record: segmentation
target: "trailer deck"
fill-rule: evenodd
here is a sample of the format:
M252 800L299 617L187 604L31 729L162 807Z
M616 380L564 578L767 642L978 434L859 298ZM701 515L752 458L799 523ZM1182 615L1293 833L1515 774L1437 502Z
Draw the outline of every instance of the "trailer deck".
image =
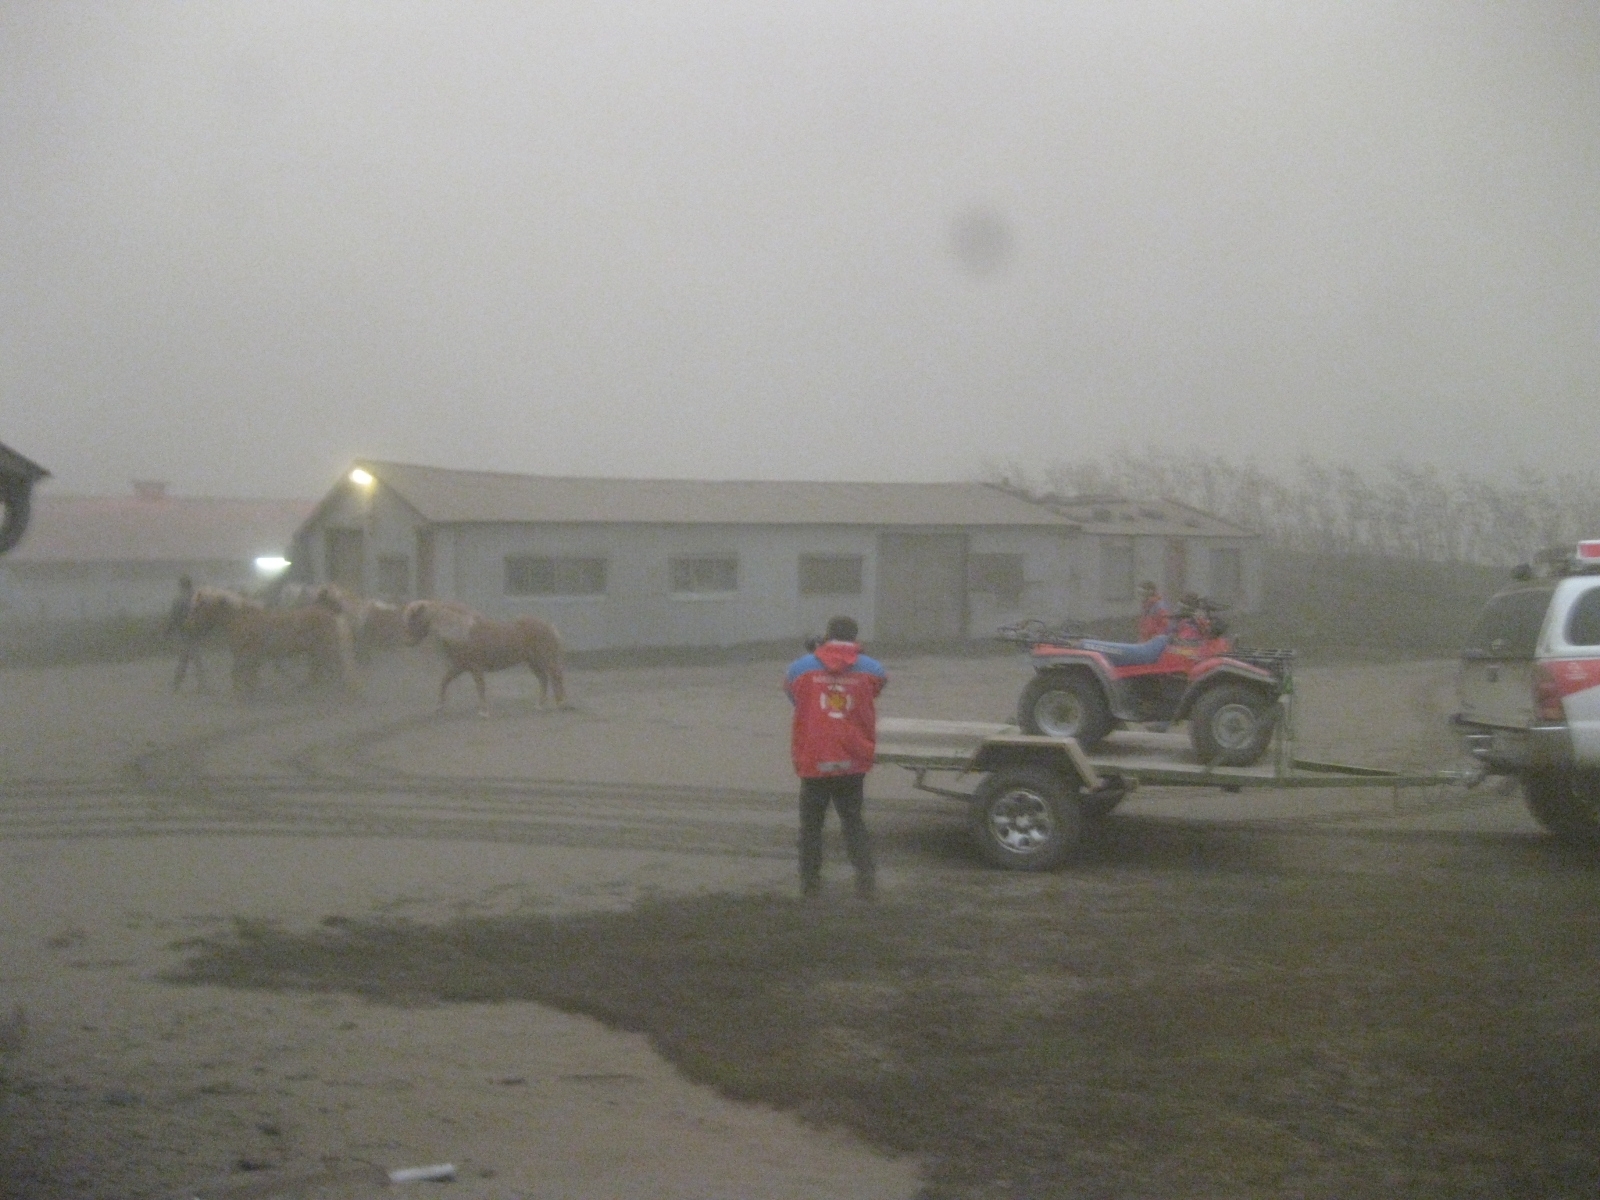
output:
M1213 787L1234 790L1246 788L1407 787L1474 784L1483 776L1471 769L1408 773L1378 768L1301 759L1280 752L1293 744L1283 741L1266 761L1247 767L1213 765L1199 762L1186 735L1136 730L1118 731L1090 753L1084 753L1071 740L1025 734L1013 724L898 718L879 719L877 762L924 772L968 772L987 769L980 764L994 757L995 748L1005 746L1029 753L1070 745L1069 756L1078 759L1087 790L1095 790L1110 778L1120 778L1131 786Z
M1293 756L1292 709L1281 724L1269 759L1251 766L1218 766L1199 761L1184 734L1122 729L1088 754L1072 739L1026 734L1012 724L881 717L878 723L877 762L912 770L917 790L969 803L979 848L992 863L1012 869L1043 870L1059 864L1083 841L1091 825L1137 788L1160 786L1221 789L1230 792L1257 789L1384 787L1395 789L1444 785L1473 786L1483 778L1481 769L1409 772L1300 759ZM953 787L931 781L947 774L967 787Z

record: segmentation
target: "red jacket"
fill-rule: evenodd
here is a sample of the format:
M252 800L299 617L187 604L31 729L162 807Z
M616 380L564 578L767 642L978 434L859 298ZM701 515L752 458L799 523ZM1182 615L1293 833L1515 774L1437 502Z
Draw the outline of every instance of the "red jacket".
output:
M1172 633L1173 619L1169 608L1159 596L1155 596L1141 604L1141 612L1137 627L1137 635L1140 642L1148 641L1158 636Z
M857 644L846 642L827 642L789 666L784 686L794 706L791 740L791 753L796 774L804 778L867 773L874 761L876 725L875 700L887 684L887 675L880 663L860 653Z

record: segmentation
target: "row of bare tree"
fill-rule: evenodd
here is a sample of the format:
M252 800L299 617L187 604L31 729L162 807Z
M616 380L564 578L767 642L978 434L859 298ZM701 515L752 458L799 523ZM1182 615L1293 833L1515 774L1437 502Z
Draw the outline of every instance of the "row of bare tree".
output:
M1315 553L1366 553L1428 560L1507 565L1529 560L1538 550L1600 535L1600 474L1547 474L1524 468L1504 482L1464 473L1447 475L1434 468L1394 460L1371 472L1302 455L1290 469L1275 473L1249 461L1241 465L1223 458L1123 451L1104 458L1057 463L1036 476L1014 465L990 469L990 482L1037 499L1112 495L1134 500L1174 499L1253 530L1278 547Z

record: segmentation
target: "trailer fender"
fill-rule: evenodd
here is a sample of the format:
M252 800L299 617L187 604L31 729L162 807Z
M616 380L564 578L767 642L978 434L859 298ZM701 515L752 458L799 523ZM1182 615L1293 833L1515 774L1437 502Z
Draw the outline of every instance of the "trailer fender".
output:
M1074 740L1050 738L1020 734L996 736L986 739L975 752L967 768L971 772L995 773L999 771L1037 767L1053 771L1070 787L1087 792L1100 791L1105 782Z

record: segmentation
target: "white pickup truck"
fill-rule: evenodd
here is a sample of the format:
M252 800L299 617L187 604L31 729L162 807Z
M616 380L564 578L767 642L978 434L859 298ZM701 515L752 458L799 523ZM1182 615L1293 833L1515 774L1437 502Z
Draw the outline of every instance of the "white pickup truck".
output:
M1574 552L1539 576L1530 567L1518 568L1515 582L1489 600L1463 654L1458 680L1459 712L1452 718L1468 749L1489 773L1514 777L1520 782L1529 811L1551 833L1574 840L1600 841L1600 539L1579 542Z

